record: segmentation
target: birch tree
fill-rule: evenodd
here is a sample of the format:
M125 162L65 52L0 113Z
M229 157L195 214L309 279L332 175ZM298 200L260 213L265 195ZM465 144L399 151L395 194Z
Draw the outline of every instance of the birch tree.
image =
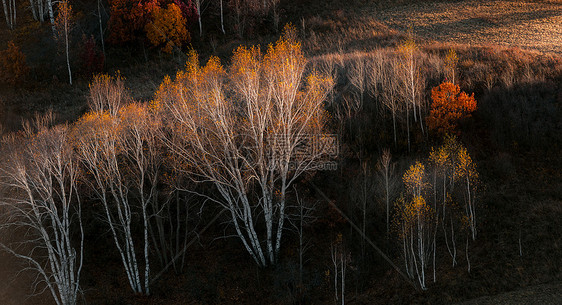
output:
M419 121L422 134L424 131L422 113L421 95L425 84L425 80L420 72L417 56L417 47L412 37L409 37L403 44L399 46L398 51L400 56L398 64L397 82L400 89L398 92L400 95L401 101L406 105L406 121L408 137L408 149L410 149L410 128L409 109L412 108L412 116L415 122Z
M465 215L471 234L473 240L475 240L477 235L476 218L476 206L475 193L479 175L476 169L476 167L467 151L467 149L461 145L458 150L456 161L456 173L461 180L464 187L465 211Z
M445 81L447 81L453 84L456 84L455 79L455 78L457 71L458 59L459 61L457 54L455 50L451 48L452 49L449 49L445 58L445 66L446 74Z
M44 7L45 5L46 7L46 11L48 15L51 24L51 28L52 30L54 35L56 34L55 19L54 8L54 4L52 0L36 0L39 2L45 1ZM41 20L42 23L45 20ZM41 14L44 15L45 15L45 13ZM69 0L65 0L67 1Z
M252 19L257 16L263 15L264 8L260 0L229 0L228 4L234 12L234 26L237 33L240 38L242 38L247 27L251 25Z
M403 254L405 261L405 265L407 272L412 279L417 278L420 287L424 290L426 289L426 272L432 253L434 232L433 228L434 224L434 210L427 204L424 198L424 191L427 186L425 167L422 163L417 162L406 171L403 177L406 190L406 197L402 197L398 200L397 205L398 212L396 217L401 239L403 244Z
M459 241L459 232L467 232L467 238L472 237L473 241L476 237L476 204L475 195L479 182L476 167L465 147L455 137L447 134L442 145L437 148L432 148L428 160L431 169L428 173L428 183L423 185L431 186L433 201L431 208L433 223L432 249L434 270L434 282L435 278L436 243L438 236L438 227L441 227L446 247L452 259L452 267L457 266L457 245ZM421 163L408 171L408 175L404 175L404 181L416 181L413 168L423 168ZM466 253L470 270L470 263L468 257L468 239ZM412 191L415 188L409 187ZM419 194L416 190L415 195Z
M203 9L202 5L204 4L204 0L193 0L195 1L195 5L198 21L200 36L202 36L202 21L201 16Z
M219 0L220 10L220 16L221 30L224 35L225 33L224 25L224 21L223 4L223 0Z
M361 56L357 56L357 59L351 63L348 72L348 78L353 87L355 88L356 92L359 96L360 105L363 105L364 101L364 95L368 85L367 78L367 71L365 59Z
M57 17L55 23L56 32L56 36L57 40L61 40L64 44L65 49L66 61L68 72L69 80L69 84L72 85L72 75L69 56L69 36L72 30L73 26L73 17L72 8L68 2L68 0L63 0L59 2L57 7L58 11Z
M154 113L152 106L129 102L130 97L120 77L115 78L105 75L98 75L90 85L89 105L93 111L83 116L74 127L74 144L83 164L89 174L88 181L97 198L102 203L106 220L119 253L131 287L135 293L150 294L150 244L149 240L150 218L159 211L153 211L154 201L158 200L157 189L163 157L159 137L161 122ZM142 252L133 237L133 231L137 226L141 228L142 236L141 243ZM143 254L143 265L137 257L138 252Z
M273 20L273 24L275 31L278 31L280 18L280 15L278 7L280 2L280 0L271 0L272 14Z
M130 285L135 293L142 293L143 289L141 278L141 271L138 265L132 233L132 226L133 218L132 208L128 199L128 189L125 184L124 177L118 162L118 122L116 118L106 113L97 113L93 112L83 116L74 128L75 137L74 142L84 168L90 173L87 181L96 198L102 202L105 220L109 226L112 237L119 253Z
M429 157L429 161L433 168L432 176L434 209L440 214L441 225L447 249L453 261L453 268L457 263L457 234L460 229L465 228L469 229L470 234L474 240L477 234L476 225L476 206L475 196L478 183L478 173L475 165L465 147L453 136L445 136L443 144L437 148L431 150Z
M297 234L298 240L298 246L297 250L299 259L299 284L302 286L303 282L304 264L308 261L305 257L305 255L310 249L312 245L311 241L305 237L305 231L306 227L311 225L317 218L314 214L316 209L315 205L306 203L303 198L299 198L298 194L295 189L297 204L295 208L295 213L291 214L287 218L291 226L291 230Z
M341 233L336 236L336 240L330 245L330 255L333 268L334 286L334 291L335 295L334 299L336 304L346 305L345 304L346 274L351 262L351 253L347 251L343 243L343 239Z
M390 230L390 204L393 199L396 188L395 165L391 160L392 157L389 149L384 149L382 154L379 160L377 165L381 180L384 192L384 199L386 210L386 214L387 234Z
M229 2L235 14L234 18L235 20L235 24L234 26L237 33L237 34L240 38L243 37L245 21L245 13L244 15L245 8L242 0L232 0Z
M84 235L81 218L81 203L77 188L79 166L72 149L68 142L68 127L64 125L48 128L47 119L41 118L33 128L28 128L25 137L9 136L4 143L4 158L1 170L2 174L2 183L7 190L1 204L6 210L4 226L23 229L26 233L22 244L16 246L0 244L3 248L17 257L29 263L29 269L37 273L37 280L45 285L45 289L49 291L57 305L77 304L80 291L79 283L82 266Z
M89 108L93 111L99 113L107 112L115 117L118 114L121 108L130 102L131 98L125 87L124 80L120 75L113 77L106 74L100 74L94 76L92 81L89 85L89 94L87 98Z
M30 9L32 13L34 21L35 20L39 20L38 17L38 9L34 1L35 0L29 0L30 5Z
M433 239L433 215L434 211L427 205L425 199L420 196L414 196L409 201L399 200L397 204L399 210L399 214L400 237L403 243L403 254L405 261L405 265L407 272L412 279L417 279L420 286L423 290L427 290L426 283L426 270L428 267L432 252L433 246L432 237Z
M382 105L390 111L392 115L393 133L395 147L397 144L397 130L396 126L398 116L403 107L398 101L399 95L399 86L397 86L395 78L397 73L396 71L398 66L397 58L392 57L389 63L383 66L381 76L381 87L383 88L381 91L381 101ZM408 129L408 138L409 136L409 126ZM409 144L409 137L408 142Z
M150 105L151 116L157 126L150 132L157 131L157 137L154 144L155 152L159 154L160 161L155 160L154 169L158 170L158 177L152 185L159 186L152 193L153 197L149 202L149 213L151 218L148 224L150 236L156 256L162 266L171 266L176 274L180 274L185 266L186 250L189 240L198 224L194 215L193 210L197 209L202 210L204 203L200 205L193 190L197 187L185 172L186 164L174 154L166 153L165 147L160 139L164 132L169 131L163 129L163 123L158 115L154 115L153 110L156 103ZM157 280L153 277L152 281Z
M148 234L149 226L149 217L153 216L149 212L149 208L153 200L157 200L156 196L160 173L160 169L162 162L162 152L159 145L158 135L161 123L156 116L152 115L147 105L142 105L138 103L131 103L122 109L119 114L119 122L122 133L119 139L125 168L128 169L127 186L132 192L137 201L140 206L142 218L143 249L145 269L144 276L144 294L150 294L149 285L150 266L149 253L149 238Z
M434 209L440 209L441 225L447 249L452 259L453 268L457 264L456 257L457 254L455 230L457 222L455 208L452 202L452 196L454 188L456 172L455 163L457 153L459 146L455 139L451 137L447 137L444 142L439 148L430 150L429 162L433 167L432 179L433 181L433 193ZM440 189L441 195L437 194Z
M9 29L13 30L16 24L17 11L16 10L16 0L2 0L5 18Z
M370 160L359 158L359 162L360 166L359 171L354 178L350 180L349 200L352 202L357 210L357 223L360 223L360 236L368 236L368 227L370 223L372 223L370 215L373 209L375 196L374 195L376 188L375 180L372 174L370 164ZM364 238L360 238L361 259L364 260L366 252L366 242Z
M311 135L322 137L325 121L323 101L332 83L330 79L317 74L313 71L305 75L306 60L300 46L291 31L287 31L278 42L269 46L265 56L261 54L259 47L239 47L234 53L231 66L228 73L214 56L201 68L196 53L191 53L185 71L180 71L173 82L169 78L162 84L157 97L168 120L173 138L164 139L170 150L190 166L185 170L201 180L212 183L220 197L210 199L224 207L230 214L230 221L245 248L258 265L262 267L276 263L279 254L286 216L286 200L289 187L326 152L322 149L299 155L296 146L310 140ZM265 227L265 236L261 235L256 227L262 223Z
M195 205L194 195L181 190L190 184L183 182L186 180L173 175L170 179L178 179L177 185L163 192L159 192L160 196L156 197L150 201L151 215L152 219L149 223L149 232L157 256L161 266L171 266L176 274L180 274L184 268L187 251L185 251L189 241L188 238L193 235L197 223L193 223L195 218L192 214L192 210L199 207Z
M137 152L127 151L122 156L121 151L125 149L122 145L124 131L118 117L113 116L106 112L102 113L92 112L83 116L74 128L74 142L82 163L89 174L88 182L97 199L101 201L105 218L122 261L130 286L135 293L150 294L148 277L150 268L148 257L148 239L146 222L148 218L146 214L146 204L141 198L141 217L143 237L143 249L145 264L144 277L137 254L137 247L133 238L133 227L137 222L135 208L134 194L140 194L134 178L128 177L129 170L134 172L136 168L128 167L122 162L122 158L129 158ZM131 166L138 165L133 161Z
M103 0L97 0L97 14L100 34L100 38L102 47L102 52L104 57L104 59L106 55L105 50L104 31L103 30L102 16L101 9L102 5L101 1Z
M30 6L33 16L34 20L41 22L41 23L46 21L46 17L48 18L51 24L53 36L56 34L55 23L55 18L53 4L54 4L52 0L29 0Z

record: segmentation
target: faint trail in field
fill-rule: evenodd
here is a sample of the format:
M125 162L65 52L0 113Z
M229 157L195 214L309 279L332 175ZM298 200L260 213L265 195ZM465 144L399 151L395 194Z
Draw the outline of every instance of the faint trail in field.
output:
M545 1L541 2L509 1L502 0L498 1L469 1L429 3L423 2L379 10L374 8L372 13L377 19L390 27L404 32L411 26L416 35L441 42L445 42L480 45L492 44L506 46L512 46L562 54L562 1Z
M457 305L500 305L509 304L532 305L540 304L543 305L557 305L562 303L562 283L555 283L539 285L527 287L522 289L493 296L487 296L460 303Z

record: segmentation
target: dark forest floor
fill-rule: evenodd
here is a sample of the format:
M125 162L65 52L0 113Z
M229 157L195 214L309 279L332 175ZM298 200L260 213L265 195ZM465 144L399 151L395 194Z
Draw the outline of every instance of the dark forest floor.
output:
M423 293L414 292L375 252L368 252L370 266L362 272L351 272L350 286L362 287L349 292L348 304L468 304L562 304L562 161L559 142L550 147L518 144L510 138L500 145L495 139L504 135L488 125L490 119L476 114L474 128L464 131L463 138L477 163L485 186L482 198L480 233L471 250L472 269L469 274L463 261L454 269L448 267L449 256L443 250L439 259L444 262L438 270L438 281ZM291 13L302 11L307 30L303 30L304 46L310 56L337 53L345 55L355 51L367 52L378 47L392 47L402 40L410 24L425 48L452 44L460 49L502 53L507 49L533 62L553 58L560 60L562 49L562 3L558 1L447 1L395 4L388 7L383 4L354 1L347 8L337 8L338 0L327 3L314 0L299 1L295 6L285 2L287 17L297 24L301 19ZM276 269L258 270L235 238L215 240L224 233L223 226L218 225L204 235L188 252L184 273L177 275L171 272L156 283L151 297L138 297L131 295L110 237L100 229L99 234L87 244L87 253L82 280L86 304L290 304L300 300L302 304L333 304L330 280L325 275L329 267L329 247L334 235L344 231L353 242L358 238L334 212L328 209L322 212L330 218L314 226L309 233L315 243L310 253L312 263L307 266L305 291L300 291L294 287L295 265L295 236L286 235L282 262ZM2 119L9 130L18 129L22 118L29 118L33 112L53 108L62 121L72 121L86 111L87 80L79 80L73 88L49 74L49 81L15 91L10 88L0 88L0 98L6 104ZM140 60L120 68L136 100L149 100L164 75L173 73L183 60L179 58L154 59L148 64ZM5 253L0 255L0 304L51 304L48 293L28 298L33 278L27 273L18 274L21 264ZM339 206L346 208L345 186L357 173L357 166L350 162L344 171L317 175L313 181ZM396 258L398 253L380 230L372 230L370 236ZM218 47L220 55L229 54L239 40L233 40ZM558 84L558 94L555 111L562 114L562 84ZM33 49L35 41L20 40L25 46L24 51ZM322 202L321 198L310 191L309 197ZM201 52L207 56L211 53L207 45ZM1 28L0 41L8 34ZM36 30L30 24L22 32Z

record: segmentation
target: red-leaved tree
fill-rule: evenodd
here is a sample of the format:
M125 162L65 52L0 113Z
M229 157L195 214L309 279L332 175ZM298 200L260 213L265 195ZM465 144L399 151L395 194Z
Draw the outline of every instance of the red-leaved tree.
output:
M197 12L197 10L193 1L189 0L174 0L173 3L179 7L181 11L183 18L185 19L188 26L191 25L196 22L198 17Z
M449 82L443 82L442 84L432 89L431 97L432 101L430 114L427 118L427 122L430 130L433 130L440 134L443 134L455 132L459 120L469 117L477 108L477 104L473 94L469 95L466 93L461 91L459 86Z
M111 12L109 23L110 32L109 41L115 44L125 44L135 42L143 41L148 38L153 44L157 39L159 45L163 40L172 41L178 37L174 30L179 27L185 29L196 20L197 16L195 6L191 0L110 0ZM173 36L171 40L167 36ZM183 33L183 29L178 31Z
M139 1L129 0L110 0L111 14L109 22L110 31L110 35L109 39L111 43L118 44L124 44L143 39L145 34L144 28L150 21L153 9L160 6L159 0L143 0Z

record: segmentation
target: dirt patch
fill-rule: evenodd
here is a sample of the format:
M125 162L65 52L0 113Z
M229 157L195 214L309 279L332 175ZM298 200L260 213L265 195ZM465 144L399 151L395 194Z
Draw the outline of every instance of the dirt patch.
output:
M371 13L384 23L392 28L403 31L412 28L416 35L441 42L470 44L475 45L485 45L492 44L518 47L562 54L562 1L537 2L517 1L463 1L459 2L418 3L381 10L373 9Z

